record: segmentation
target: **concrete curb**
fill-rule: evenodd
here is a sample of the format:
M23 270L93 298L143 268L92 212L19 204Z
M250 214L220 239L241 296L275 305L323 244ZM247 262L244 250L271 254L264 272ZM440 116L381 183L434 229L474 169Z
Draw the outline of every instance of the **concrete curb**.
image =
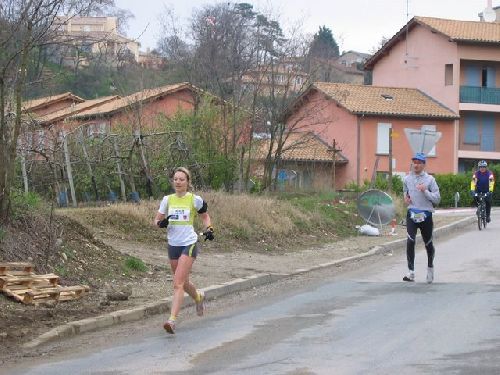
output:
M44 343L60 339L126 322L136 321L148 316L169 312L171 304L171 297L136 308L116 311L107 314L68 323L53 329L41 335L37 338L23 345L24 348L35 348ZM213 299L229 294L246 290L283 279L317 270L340 265L374 255L392 252L398 249L403 250L406 239L398 239L372 248L364 253L330 262L323 263L309 268L297 269L289 273L273 273L257 274L242 278L234 279L225 283L212 285L202 289L208 300ZM458 231L475 222L476 216L470 216L434 230L434 238L441 238L454 232ZM190 298L186 298L183 307L192 306L193 302Z

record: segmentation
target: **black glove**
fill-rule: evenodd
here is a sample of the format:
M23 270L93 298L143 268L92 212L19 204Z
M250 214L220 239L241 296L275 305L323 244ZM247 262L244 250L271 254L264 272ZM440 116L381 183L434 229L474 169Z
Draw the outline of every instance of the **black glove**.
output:
M159 220L157 224L159 228L165 228L167 227L169 223L169 218L173 215L170 215L166 217L162 220L160 222Z
M214 239L214 230L212 226L209 226L203 234L205 237L205 242L206 240L213 241Z

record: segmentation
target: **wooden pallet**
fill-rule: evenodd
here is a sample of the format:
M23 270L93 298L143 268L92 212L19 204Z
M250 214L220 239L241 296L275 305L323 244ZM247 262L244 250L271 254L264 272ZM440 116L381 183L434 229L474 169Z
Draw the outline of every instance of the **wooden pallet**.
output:
M33 273L33 264L29 263L21 262L10 262L8 263L0 263L0 276L9 275L28 275Z
M49 301L55 302L72 300L80 298L84 295L89 292L90 288L86 285L68 286L66 287L58 285L59 281L59 276L55 274L51 274L37 275L32 272L33 266L28 263L0 263L0 291L13 298L17 301L26 304L37 304Z
M38 275L34 274L17 276L19 275L10 275L0 276L0 290L3 290L5 288L17 285L30 288L35 287L39 288L41 287L50 286L54 287L58 285L59 280L59 276L52 274Z

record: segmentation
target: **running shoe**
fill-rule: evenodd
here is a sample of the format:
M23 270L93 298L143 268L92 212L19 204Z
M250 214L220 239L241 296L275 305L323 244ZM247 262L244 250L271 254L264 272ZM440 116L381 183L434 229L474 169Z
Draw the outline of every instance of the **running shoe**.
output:
M410 271L403 277L403 281L413 282L415 279L415 275L414 271Z
M428 284L432 283L434 279L434 268L432 267L428 267L427 270L427 275L426 280Z
M198 292L200 299L199 301L195 303L196 305L196 312L198 316L203 316L205 307L204 304L205 296L204 291L198 291Z
M173 334L175 333L175 321L170 319L166 321L163 327L168 333Z
M491 220L489 216L486 218L486 222L489 223L490 223Z

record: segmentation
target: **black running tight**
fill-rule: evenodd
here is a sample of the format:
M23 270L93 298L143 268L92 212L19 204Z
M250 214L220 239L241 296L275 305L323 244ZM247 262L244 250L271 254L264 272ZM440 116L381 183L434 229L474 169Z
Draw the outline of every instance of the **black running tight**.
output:
M417 229L420 229L420 232L425 245L426 250L428 259L428 267L433 267L433 262L435 253L435 249L433 245L432 239L433 229L433 223L432 214L428 215L426 219L422 222L416 223L412 220L410 216L410 212L408 210L406 222L407 226L407 259L409 271L410 270L414 271L415 249L415 245L416 239Z

